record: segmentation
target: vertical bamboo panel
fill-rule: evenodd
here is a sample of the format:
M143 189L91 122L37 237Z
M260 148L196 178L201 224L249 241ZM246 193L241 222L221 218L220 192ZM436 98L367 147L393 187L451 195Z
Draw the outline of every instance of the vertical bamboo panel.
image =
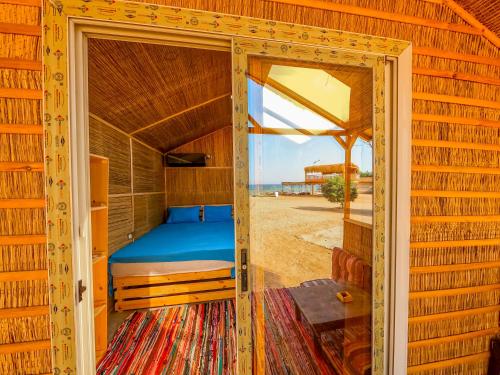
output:
M0 23L28 26L40 30L40 35L21 35L4 31L0 36L2 43L0 55L0 143L0 162L40 163L41 167L32 171L10 171L0 168L0 199L31 199L44 200L43 145L41 107L42 103L41 40L41 7L10 4L0 4ZM50 334L48 308L49 298L47 278L39 280L28 280L12 281L0 283L0 343L6 350L0 354L0 374L39 374L51 372ZM0 272L8 276L8 272L39 271L46 271L48 267L46 243L23 244L21 242L7 245L0 243ZM5 236L45 235L45 210L41 208L31 208L0 208L0 235ZM27 351L9 351L9 345L23 343L32 348ZM4 64L5 60L26 62L12 67ZM29 309L41 307L42 314L29 315ZM6 311L18 311L19 315L2 314ZM17 89L22 95L13 95Z

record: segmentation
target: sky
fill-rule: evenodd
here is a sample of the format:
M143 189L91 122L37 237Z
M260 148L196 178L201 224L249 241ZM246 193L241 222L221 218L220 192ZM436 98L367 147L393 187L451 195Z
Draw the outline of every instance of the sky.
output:
M278 135L250 135L249 142L250 170L250 184L279 184L284 181L295 182L304 181L304 166L343 163L345 158L344 150L332 136ZM299 128L325 130L341 129L339 127L313 112L265 87L261 86L249 79L249 114L260 124L264 127L281 128ZM361 171L372 171L372 146L358 138L352 150L352 162L358 166ZM344 105L349 106L349 101L344 99ZM342 92L346 92L345 87Z

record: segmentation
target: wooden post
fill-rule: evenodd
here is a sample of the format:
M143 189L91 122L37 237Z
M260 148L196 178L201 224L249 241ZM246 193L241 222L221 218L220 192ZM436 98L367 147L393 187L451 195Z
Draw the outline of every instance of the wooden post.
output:
M345 156L344 171L345 189L344 214L344 219L350 219L350 200L351 192L350 188L351 182L351 174L352 170L351 155L352 148L357 138L357 135L348 135L346 138Z

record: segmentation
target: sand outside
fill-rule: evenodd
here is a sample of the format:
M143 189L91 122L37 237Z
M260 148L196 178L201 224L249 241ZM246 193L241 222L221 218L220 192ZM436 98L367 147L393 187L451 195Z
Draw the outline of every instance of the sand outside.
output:
M274 197L262 196L260 197L251 197L250 203L251 207L252 265L251 271L258 273L261 269L264 273L264 283L266 287L287 287L296 286L304 281L322 278L329 278L331 274L331 249L335 246L342 247L343 221L343 209L337 204L331 203L321 196L284 196ZM359 194L358 198L351 204L351 218L360 221L371 224L372 216L372 194Z

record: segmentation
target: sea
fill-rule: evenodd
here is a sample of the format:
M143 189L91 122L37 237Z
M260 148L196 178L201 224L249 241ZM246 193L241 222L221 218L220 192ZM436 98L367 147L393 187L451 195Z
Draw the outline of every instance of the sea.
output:
M257 185L253 184L249 184L249 193L252 195L265 195L272 194L277 191L277 192L281 192L282 188L281 184L261 184Z

